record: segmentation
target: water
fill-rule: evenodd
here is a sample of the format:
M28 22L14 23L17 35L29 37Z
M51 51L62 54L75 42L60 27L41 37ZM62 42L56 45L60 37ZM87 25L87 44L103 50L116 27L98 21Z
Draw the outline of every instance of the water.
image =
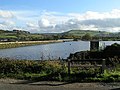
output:
M0 57L5 57L17 59L23 59L32 60L51 59L58 59L60 56L60 58L64 58L64 59L68 57L70 53L73 53L86 50L90 50L90 42L88 41L75 41L73 42L67 42L61 43L57 43L42 45L31 46L23 47L16 48L6 49L1 49L0 52ZM106 44L104 45L110 45L114 43L119 43L120 45L120 41L101 41Z

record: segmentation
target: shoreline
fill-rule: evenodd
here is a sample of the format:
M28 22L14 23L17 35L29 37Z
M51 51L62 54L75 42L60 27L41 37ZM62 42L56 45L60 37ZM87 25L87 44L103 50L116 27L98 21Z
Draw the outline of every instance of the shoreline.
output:
M10 42L0 42L0 44L7 44L20 43L33 43L40 42L40 43L44 42L48 43L46 42L63 42L63 40L46 40L44 41L22 41Z
M15 42L0 42L0 49L14 48L27 46L40 45L44 44L57 43L65 42L62 40L48 40L46 41L24 41L20 42L22 41L18 42L19 41Z

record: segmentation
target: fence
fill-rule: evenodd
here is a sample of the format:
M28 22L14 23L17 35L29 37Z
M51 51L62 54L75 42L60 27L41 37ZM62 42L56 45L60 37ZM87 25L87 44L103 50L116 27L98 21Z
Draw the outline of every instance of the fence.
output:
M72 60L68 59L67 62L68 60L68 66L67 64L68 70L68 75L72 74L71 73L71 68L74 67L93 67L93 68L97 67L101 67L101 73L105 73L104 72L106 66L105 63L105 59L97 59L87 60L89 59L85 60ZM86 65L86 62L90 62L91 64L90 65ZM85 64L80 64L83 63ZM94 64L93 65L93 63L94 63ZM101 63L101 64L100 65L100 63Z

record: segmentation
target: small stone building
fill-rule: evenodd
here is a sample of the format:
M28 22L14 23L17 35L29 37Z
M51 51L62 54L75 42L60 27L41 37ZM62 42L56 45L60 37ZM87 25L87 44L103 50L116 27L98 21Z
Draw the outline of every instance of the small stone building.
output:
M90 41L90 51L96 51L103 50L105 46L105 44L99 41Z

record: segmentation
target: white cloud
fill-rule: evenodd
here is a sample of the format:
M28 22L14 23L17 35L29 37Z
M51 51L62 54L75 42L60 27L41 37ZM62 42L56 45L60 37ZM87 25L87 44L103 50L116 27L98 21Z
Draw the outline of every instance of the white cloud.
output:
M98 12L88 11L87 12L83 14L77 13L69 13L68 15L73 17L79 20L85 20L96 19L100 19L113 18L120 18L120 10L118 9L114 9L110 12L101 12L103 13Z
M49 20L43 18L43 20L42 18L39 22L39 26L42 28L43 27L49 27L50 25L50 24Z
M0 13L0 29L12 29L20 27L21 29L28 30L34 32L58 32L67 31L73 29L90 30L98 30L111 31L115 32L120 31L120 10L118 9L113 9L112 11L108 12L99 12L87 11L84 13L67 13L67 14L59 12L52 12L44 10L45 11L32 11L28 10L24 11L5 11L1 10Z
M15 22L9 20L5 20L7 21L0 22L0 29L9 30L13 29L14 26L15 28Z
M27 27L38 27L38 24L37 24L30 22L28 22L26 23Z
M98 30L97 26L96 28L95 25L80 25L80 29L83 30Z
M24 28L20 27L16 27L18 26L14 27L13 26L12 30L26 30Z
M12 12L10 11L6 11L0 10L0 18L9 19L14 18L14 16Z
M100 13L100 12L87 11L87 12L82 14L78 13L70 13L63 15L63 14L61 15L48 12L44 12L46 13L44 15L43 13L40 19L40 22L43 21L41 22L43 23L39 23L40 29L45 29L43 30L47 29L48 32L54 31L59 32L65 31L73 29L90 30L102 30L111 31L111 30L115 32L115 31L119 31L120 21L120 10L116 9L114 9L110 12L104 12ZM42 19L44 19L45 17L45 20L42 21Z
M111 32L120 32L120 27L115 27L111 28L108 28L108 31Z
M15 24L16 23L10 20L7 20L0 23L7 26L14 26Z
M5 29L5 25L1 24L0 25L0 29Z

